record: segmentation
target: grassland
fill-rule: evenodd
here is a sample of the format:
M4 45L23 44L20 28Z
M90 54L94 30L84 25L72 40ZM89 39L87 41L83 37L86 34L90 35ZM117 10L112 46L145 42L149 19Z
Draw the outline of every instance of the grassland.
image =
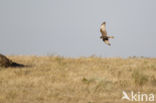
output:
M18 68L0 68L0 103L130 103L124 100L121 100L123 90L128 91L138 91L146 93L152 93L156 94L156 58L125 58L127 59L119 58L107 58L93 57L95 56L90 57L70 58L66 58L58 56L46 56L42 57L32 56L9 56L10 59L19 63L30 65L30 67Z

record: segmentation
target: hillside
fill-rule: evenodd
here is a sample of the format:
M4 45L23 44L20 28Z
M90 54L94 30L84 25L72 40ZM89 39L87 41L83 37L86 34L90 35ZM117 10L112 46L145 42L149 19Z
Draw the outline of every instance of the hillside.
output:
M154 93L156 97L156 58L125 58L127 59L119 58L110 58L90 57L70 58L66 58L58 56L38 56L40 57L34 56L9 56L10 59L17 62L22 64L29 65L28 67L20 68L0 68L0 103L124 103L128 101L124 100L121 100L122 95L122 91L133 91L147 93Z

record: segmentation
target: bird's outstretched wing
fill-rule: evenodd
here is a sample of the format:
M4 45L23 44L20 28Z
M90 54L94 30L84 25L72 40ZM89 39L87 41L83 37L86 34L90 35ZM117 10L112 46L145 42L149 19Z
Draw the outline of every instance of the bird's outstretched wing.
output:
M108 40L104 40L104 41L107 45L111 46L111 45Z
M106 22L104 22L101 24L100 31L102 35L103 36L107 36L106 27Z

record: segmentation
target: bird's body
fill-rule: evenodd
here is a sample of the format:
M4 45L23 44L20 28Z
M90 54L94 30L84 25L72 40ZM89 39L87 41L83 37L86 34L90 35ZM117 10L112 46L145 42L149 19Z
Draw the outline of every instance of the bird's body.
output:
M106 44L110 46L112 44L109 43L109 39L112 38L113 39L115 37L111 36L107 36L106 27L106 22L103 22L101 25L100 30L101 34L103 35L99 37L106 43Z

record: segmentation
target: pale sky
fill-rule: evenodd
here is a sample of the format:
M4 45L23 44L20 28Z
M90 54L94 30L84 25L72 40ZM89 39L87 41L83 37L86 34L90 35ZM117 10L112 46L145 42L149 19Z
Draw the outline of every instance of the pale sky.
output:
M38 55L57 54L62 56L71 57L75 57L95 55L105 57L122 57L135 56L156 57L156 0L0 0L0 53L8 55ZM108 35L112 35L116 38L110 41L112 45L110 46L105 45L100 38L100 26L103 21L106 21L107 31Z

